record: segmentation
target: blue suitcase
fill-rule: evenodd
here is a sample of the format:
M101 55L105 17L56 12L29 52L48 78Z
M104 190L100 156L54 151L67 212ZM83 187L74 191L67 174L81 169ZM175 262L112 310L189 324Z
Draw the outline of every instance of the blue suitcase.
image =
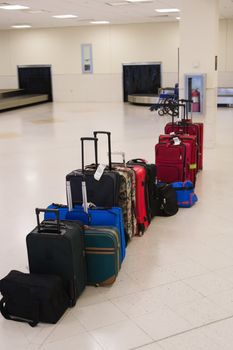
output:
M84 212L83 206L76 206L69 212L67 205L56 204L52 203L47 209L58 209L60 214L60 220L76 220L80 221L84 224L90 226L107 226L116 227L119 233L119 239L121 247L120 252L121 250L121 262L124 260L126 252L126 248L124 228L122 212L122 208L114 207L108 209L104 208L94 208L88 209L88 214ZM55 219L55 214L47 212L45 214L45 220L51 219Z

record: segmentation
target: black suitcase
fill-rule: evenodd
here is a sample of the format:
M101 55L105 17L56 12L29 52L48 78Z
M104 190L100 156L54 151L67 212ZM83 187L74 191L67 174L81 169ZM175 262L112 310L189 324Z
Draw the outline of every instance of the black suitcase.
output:
M59 275L63 281L65 289L69 296L71 306L75 305L77 299L84 289L87 281L83 226L78 221L60 221L59 216L59 210L47 209L40 209L36 208L37 222L37 226L27 236L26 240L30 273ZM48 211L52 212L56 214L57 220L44 221L40 224L39 213Z
M70 173L66 176L67 189L67 196L71 196L72 205L82 204L82 183L85 175L85 178L87 193L88 202L90 202L97 206L102 207L115 207L119 206L119 198L121 178L117 171L112 170L111 159L111 149L110 132L103 132L94 132L95 137L89 137L81 138L82 166L82 170L75 170ZM98 140L95 136L100 133L108 135L109 161L109 167L105 169L100 179L98 180L95 179L94 175L98 166ZM95 157L95 165L85 169L84 160L84 141L94 141Z
M52 323L56 323L67 309L69 305L69 299L67 294L64 289L61 277L53 275L31 274L23 273L19 271L13 270L0 281L0 291L3 297L0 302L0 310L2 314L6 319L22 322L28 322L32 327L36 326L39 322Z
M132 165L136 165L144 167L146 171L147 177L147 198L148 207L149 216L148 214L149 219L149 223L153 217L156 216L156 212L157 204L154 195L154 186L156 179L157 173L155 164L151 164L147 163L148 162L143 159L137 158L138 159L133 159L127 162L128 166Z

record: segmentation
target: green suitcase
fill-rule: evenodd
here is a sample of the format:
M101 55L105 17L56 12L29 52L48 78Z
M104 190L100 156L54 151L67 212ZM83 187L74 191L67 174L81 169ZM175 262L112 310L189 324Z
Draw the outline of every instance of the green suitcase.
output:
M92 285L100 286L107 285L114 283L118 274L121 264L120 255L121 257L119 234L116 228L114 227L89 226L85 226L84 236L85 242L85 249L87 265L87 284Z

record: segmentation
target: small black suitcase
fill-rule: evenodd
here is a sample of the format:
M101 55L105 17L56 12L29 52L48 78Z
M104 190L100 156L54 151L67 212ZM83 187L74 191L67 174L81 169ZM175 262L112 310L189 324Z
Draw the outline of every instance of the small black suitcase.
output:
M60 221L59 216L59 210L49 209L36 209L37 221L37 226L27 236L26 240L30 273L58 275L62 278L65 289L69 296L71 306L75 305L77 299L84 289L87 281L85 252L84 243L84 235L82 226L79 222L69 221ZM56 214L57 220L44 221L40 224L39 213L48 211L52 212Z

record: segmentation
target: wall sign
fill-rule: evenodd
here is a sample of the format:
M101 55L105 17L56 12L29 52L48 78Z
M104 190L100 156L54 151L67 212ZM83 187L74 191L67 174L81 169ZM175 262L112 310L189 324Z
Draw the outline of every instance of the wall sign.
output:
M90 44L83 44L81 45L82 63L82 73L86 74L89 73L89 74L93 73L93 69L92 54L92 45Z

